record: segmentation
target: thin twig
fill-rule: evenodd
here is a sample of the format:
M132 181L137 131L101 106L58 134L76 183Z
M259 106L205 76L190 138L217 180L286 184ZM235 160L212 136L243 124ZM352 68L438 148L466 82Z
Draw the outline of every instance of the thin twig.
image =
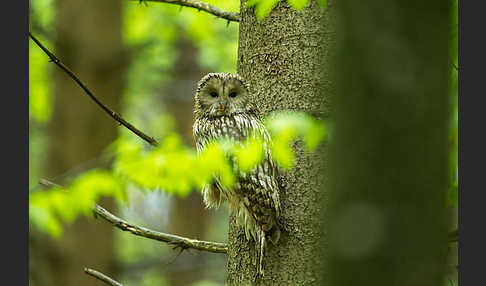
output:
M196 240L165 233L155 231L129 223L117 217L98 205L94 205L94 211L96 215L101 217L123 231L128 231L135 235L168 243L176 248L186 249L190 248L215 253L227 253L228 248L227 244L205 241Z
M204 11L217 17L225 19L229 22L231 21L236 22L240 22L240 14L238 13L225 11L219 8L201 1L191 0L141 0L144 2L156 2L165 3L183 6L197 9L199 11ZM137 1L141 2L140 0Z
M122 284L105 275L102 273L95 270L89 268L85 268L84 271L87 274L93 277L104 282L109 285L116 286L123 286Z
M39 184L44 187L48 188L52 188L56 187L58 188L62 188L62 186L51 181L41 178L39 180Z
M52 53L35 37L29 32L29 35L32 39L44 52L50 59L54 63L71 77L85 92L89 97L111 117L134 133L141 138L153 146L157 146L157 141L153 138L147 135L125 120L117 113L109 108L96 98L93 94L79 78L71 71Z

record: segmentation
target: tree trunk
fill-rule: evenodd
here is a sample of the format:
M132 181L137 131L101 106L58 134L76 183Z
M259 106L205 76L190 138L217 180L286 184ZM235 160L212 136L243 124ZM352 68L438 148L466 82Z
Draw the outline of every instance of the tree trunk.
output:
M261 22L256 19L253 8L245 7L246 0L241 0L241 20L239 30L238 71L250 84L250 88L263 115L273 111L286 110L304 111L321 118L328 116L329 108L328 102L332 88L331 80L327 79L329 55L334 30L331 16L332 4L322 11L316 1L311 1L303 11L297 12L284 1L278 3L270 15ZM296 154L296 166L281 176L282 232L278 246L269 247L265 259L265 275L262 279L254 280L256 267L253 263L254 257L254 243L247 241L242 229L231 219L229 237L228 285L314 285L318 283L322 259L317 254L321 250L320 239L324 234L318 231L325 222L320 218L321 201L326 194L321 192L321 186L328 176L320 174L325 171L326 148L323 143L320 150L311 154L305 151L301 142L293 144ZM321 88L325 91L322 97Z
M450 1L395 0L339 1L336 5L338 21L337 27L336 94L333 114L334 130L330 145L329 230L329 275L331 285L429 285L434 286L445 285L444 272L447 237L446 195L450 180L448 134L452 98L449 91L449 37Z
M57 37L55 54L83 80L102 102L116 110L120 110L123 82L122 78L124 62L121 32L121 1L88 1L66 0L58 0L56 16ZM54 72L54 105L52 117L48 127L47 161L44 176L59 183L65 183L57 180L58 176L86 162L100 157L106 147L116 139L118 125L98 108L76 84L73 80L55 67ZM37 286L46 285L98 285L96 281L82 272L84 267L92 267L116 278L116 265L114 249L114 227L100 223L90 218L81 217L73 224L66 227L62 238L59 241L43 235L36 237L32 249L33 284ZM114 200L103 200L101 204L111 210L114 206Z

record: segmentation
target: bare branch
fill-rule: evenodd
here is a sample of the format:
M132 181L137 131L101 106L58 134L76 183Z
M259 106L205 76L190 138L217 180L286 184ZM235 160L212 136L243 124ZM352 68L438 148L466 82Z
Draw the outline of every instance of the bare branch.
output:
M157 146L157 141L153 138L147 135L125 120L117 113L109 108L96 98L93 94L79 78L71 71L52 53L48 49L42 45L38 39L36 38L29 32L29 35L32 39L44 52L50 59L54 63L71 77L85 92L89 97L111 117L134 133L141 138L153 146Z
M205 241L201 241L182 237L174 235L155 231L129 223L117 217L98 205L95 205L94 210L95 213L118 228L124 231L128 231L135 235L164 242L174 246L177 248L186 249L190 248L215 253L227 253L227 244Z
M204 11L217 17L225 19L229 22L231 21L236 22L240 22L240 14L232 12L225 11L219 8L201 1L191 0L139 0L139 2L156 2L165 3L183 6L197 9L199 11Z
M145 237L173 244L183 249L190 248L219 253L227 253L227 245L223 243L218 243L194 240L173 235L153 231L145 228L132 225L113 215L99 205L95 205L95 213L114 225L124 231L129 231L136 235ZM42 186L50 188L53 187L61 187L60 185L45 179L40 179L39 182ZM448 242L458 242L458 229L448 232Z
M87 274L95 278L104 282L109 285L116 286L123 286L122 284L114 280L100 272L97 271L89 268L85 268L84 271Z
M183 250L190 248L215 253L227 253L227 244L205 241L196 240L165 233L155 231L129 223L114 215L95 203L93 210L95 216L99 216L116 227L124 231L128 231L136 235L168 243L176 248ZM60 185L45 179L40 179L39 184L47 188L58 187L63 187Z
M53 188L55 187L62 188L62 186L51 181L41 178L39 180L39 184L44 187L49 188Z

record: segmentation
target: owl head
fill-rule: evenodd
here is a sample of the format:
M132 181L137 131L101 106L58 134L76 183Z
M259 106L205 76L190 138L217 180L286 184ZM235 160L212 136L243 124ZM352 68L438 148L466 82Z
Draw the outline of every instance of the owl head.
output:
M251 100L249 93L249 87L244 81L242 77L236 74L224 73L209 73L200 80L198 84L195 96L195 112L196 118L205 117L216 117L233 115L241 113L247 113L253 111L255 108Z

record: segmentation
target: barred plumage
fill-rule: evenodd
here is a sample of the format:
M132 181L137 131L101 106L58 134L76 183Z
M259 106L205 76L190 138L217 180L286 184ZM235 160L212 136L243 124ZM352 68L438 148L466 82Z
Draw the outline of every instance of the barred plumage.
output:
M263 258L268 239L275 245L278 241L281 232L277 222L280 212L279 187L276 179L278 170L272 158L269 148L271 141L270 135L258 116L258 111L249 94L249 87L239 75L224 73L211 73L200 79L195 96L195 120L193 131L198 152L202 151L210 141L214 139L227 138L240 142L253 134L262 136L264 144L264 158L262 162L248 173L241 172L235 163L234 170L238 180L232 188L226 188L221 185L217 176L212 184L203 188L204 202L208 208L217 208L222 203L227 202L231 213L236 216L238 224L244 228L246 239L256 241L258 262L257 274L263 275Z

